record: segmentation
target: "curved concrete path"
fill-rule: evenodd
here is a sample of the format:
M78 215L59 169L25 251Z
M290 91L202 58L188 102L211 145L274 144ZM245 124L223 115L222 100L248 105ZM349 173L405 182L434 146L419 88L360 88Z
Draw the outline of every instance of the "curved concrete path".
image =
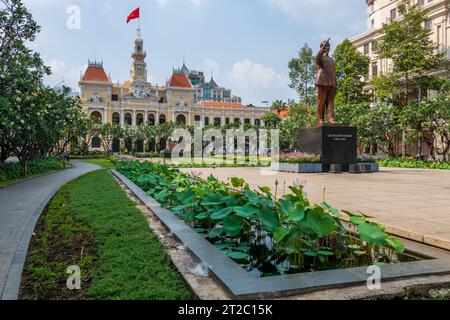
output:
M20 285L22 272L30 240L36 223L40 215L50 200L61 187L72 180L86 173L100 168L98 166L85 163L81 161L73 161L74 168L68 169L22 181L4 188L0 189L0 300L13 300L17 299Z

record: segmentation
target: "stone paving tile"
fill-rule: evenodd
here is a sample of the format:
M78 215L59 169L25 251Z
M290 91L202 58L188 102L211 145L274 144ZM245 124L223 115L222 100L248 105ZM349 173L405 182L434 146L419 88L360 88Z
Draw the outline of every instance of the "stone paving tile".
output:
M449 228L448 232L449 231L450 233L450 217L449 216L442 218L443 217L439 217L439 222L440 224L444 224L448 226ZM429 219L431 218L427 217L427 221L434 222L435 220L433 219Z
M394 225L399 228L409 230L423 234L430 235L434 235L436 234L450 232L450 225L441 222L437 222L425 220L421 220L417 220L393 221L385 221L390 225ZM380 222L383 223L383 219L380 219Z

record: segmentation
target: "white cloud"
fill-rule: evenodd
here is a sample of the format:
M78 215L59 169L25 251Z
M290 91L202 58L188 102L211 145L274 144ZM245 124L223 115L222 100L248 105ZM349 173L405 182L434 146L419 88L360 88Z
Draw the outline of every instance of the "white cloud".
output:
M208 1L209 0L184 0L182 1L187 1L191 3L194 7L199 7ZM166 6L168 3L172 1L173 0L155 0L158 4L158 5L162 6ZM44 0L40 0L42 1Z
M243 61L235 63L230 73L229 74L230 82L242 88L259 88L263 89L265 88L282 87L287 86L288 82L288 78L279 74L273 69L265 66L261 64L255 63L248 59Z
M295 18L304 18L308 16L304 13L312 12L316 11L316 15L322 15L320 14L328 9L326 8L334 5L336 1L334 0L264 0L267 4L280 10L286 14Z
M197 7L200 6L206 2L208 0L190 0L190 1L193 5Z
M78 82L80 79L80 72L84 71L87 67L87 65L76 67L72 67L68 66L65 62L55 59L47 60L44 57L45 64L51 68L52 74L45 78L45 83L51 86L57 85L63 82L68 86L75 89L78 87Z
M261 0L269 6L284 13L286 15L296 20L311 24L317 27L324 27L330 30L333 30L333 25L339 24L344 26L352 31L359 31L366 22L366 17L362 17L359 19L353 19L347 22L348 18L348 12L354 4L355 0L282 0Z
M40 6L46 6L51 5L57 2L57 0L23 0L24 4L27 6L31 5Z
M167 5L167 4L169 0L157 0L155 1L159 4L157 5L163 6Z
M287 76L279 73L274 69L252 61L248 59L234 63L232 69L227 72L227 74L225 86L232 88L234 94L242 97L245 105L251 103L258 106L264 105L261 101L281 99L285 101L295 98L295 92L289 88L289 80Z

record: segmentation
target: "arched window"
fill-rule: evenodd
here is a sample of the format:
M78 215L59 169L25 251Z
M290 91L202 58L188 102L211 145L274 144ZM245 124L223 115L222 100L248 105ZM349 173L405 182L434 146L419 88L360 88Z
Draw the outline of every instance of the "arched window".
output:
M137 126L140 126L144 124L144 116L140 113L138 114L137 114L136 118L136 122Z
M183 115L181 114L177 116L176 119L176 123L179 125L186 125L186 117Z
M155 119L155 115L153 114L149 114L148 119L148 121L149 125L154 126L156 122Z
M112 118L112 123L115 124L119 125L120 123L120 117L119 113L115 112L117 113L113 113Z
M166 123L166 116L163 114L162 113L159 117L159 124L161 125L165 123Z
M119 153L120 151L120 140L118 138L114 138L113 140L112 149L113 153Z
M221 118L217 117L215 118L214 119L214 125L218 127L221 126Z
M153 138L149 140L148 143L148 150L151 151L156 151L156 143L155 138L154 140Z
M136 142L136 152L139 153L143 153L144 151L144 141L140 139L139 138Z
M96 111L95 111L91 113L90 116L94 121L99 122L101 123L102 121L102 116L100 112Z
M132 115L130 113L126 113L125 116L125 125L132 126Z
M209 126L210 121L209 123L209 117L205 117L204 121L205 123L204 124L205 126Z
M259 119L255 119L255 126L261 126L261 120Z
M128 139L125 139L124 143L125 145L125 149L126 147L127 151L131 153L133 150L133 140L131 138L127 138Z
M99 137L93 137L91 143L91 147L94 148L101 148L101 141Z

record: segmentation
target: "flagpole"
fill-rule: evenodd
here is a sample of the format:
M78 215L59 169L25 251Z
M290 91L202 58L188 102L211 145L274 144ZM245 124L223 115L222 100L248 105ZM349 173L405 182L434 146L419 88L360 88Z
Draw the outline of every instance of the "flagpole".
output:
M138 22L139 32L141 29L141 17L140 19L141 15L140 10L140 6L138 6L139 10L139 15Z

